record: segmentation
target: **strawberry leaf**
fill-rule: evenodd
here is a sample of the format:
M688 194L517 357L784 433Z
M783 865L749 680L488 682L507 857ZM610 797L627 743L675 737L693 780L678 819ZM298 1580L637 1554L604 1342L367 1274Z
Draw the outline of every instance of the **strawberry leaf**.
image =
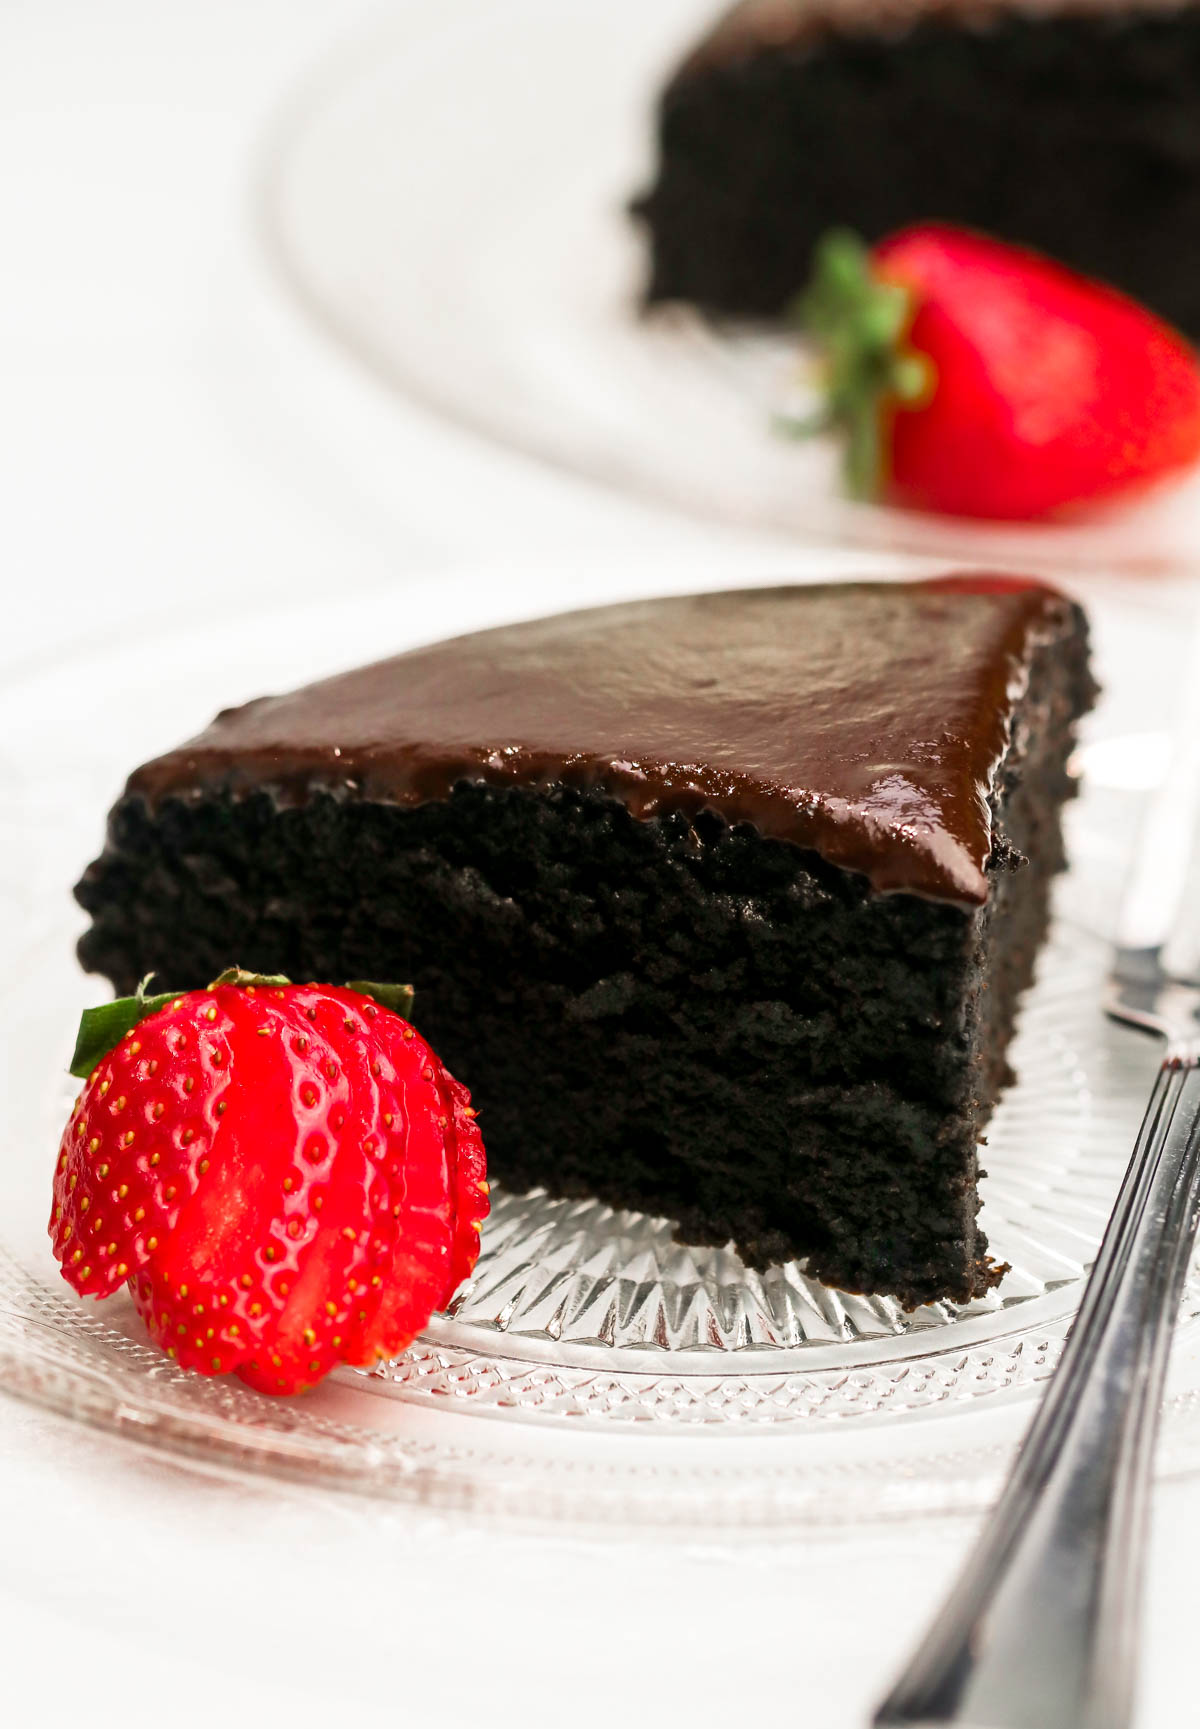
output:
M791 308L793 318L823 351L826 405L821 417L779 426L796 437L832 426L841 430L846 439L845 472L849 493L858 498L874 498L881 492L887 464L886 417L890 408L919 406L930 399L935 382L930 359L906 346L914 309L912 293L901 284L884 281L875 274L870 251L854 233L837 229L825 235L815 250L812 282Z
M353 980L347 982L346 988L369 997L407 1021L411 1017L415 991L412 985L382 983L370 981Z
M148 997L145 990L153 975L146 975L133 996L124 997L85 1011L81 1018L69 1072L77 1078L87 1079L98 1062L118 1045L132 1028L174 1000L180 993L174 991ZM412 985L350 980L345 987L369 997L406 1020L411 1017L414 995ZM227 969L211 982L210 989L226 985L245 987L281 987L292 983L286 975L263 975L234 966Z
M266 975L247 970L235 965L226 969L211 982L209 989L214 989L219 986L230 985L242 987L280 987L289 985L292 981L285 975Z
M146 995L146 988L153 976L149 974L140 983L135 994L83 1011L69 1071L75 1078L86 1079L100 1060L110 1052L133 1027L171 1002L179 993L173 992L152 996Z

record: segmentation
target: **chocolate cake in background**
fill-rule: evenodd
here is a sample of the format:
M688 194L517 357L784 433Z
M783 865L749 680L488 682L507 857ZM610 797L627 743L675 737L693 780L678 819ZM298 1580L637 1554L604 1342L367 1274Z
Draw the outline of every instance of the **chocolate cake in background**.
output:
M649 301L683 300L719 314L775 318L807 281L814 243L830 227L850 226L870 242L911 221L945 219L1032 246L1132 294L1194 337L1200 337L1200 5L1194 0L1049 0L1022 5L1013 0L742 0L695 49L667 84L659 108L657 179L635 206L647 225L651 255Z
M506 1186L584 1195L669 1216L691 1242L735 1242L752 1265L803 1255L826 1282L917 1301L977 1295L998 1277L977 1227L977 1141L1003 1084L1016 1003L1046 929L1074 721L1092 698L1082 613L1050 589L1008 579L967 577L928 584L857 584L718 593L596 609L460 638L221 715L201 737L136 771L112 813L107 846L76 891L93 918L80 958L127 993L152 969L159 989L201 986L231 963L302 979L396 978L416 984L416 1022L480 1106L491 1171Z

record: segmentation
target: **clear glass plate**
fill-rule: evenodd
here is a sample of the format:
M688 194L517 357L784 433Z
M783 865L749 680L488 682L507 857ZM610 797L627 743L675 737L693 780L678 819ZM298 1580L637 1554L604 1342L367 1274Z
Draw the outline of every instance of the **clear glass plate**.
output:
M382 379L487 436L568 469L701 516L815 540L1038 567L1162 571L1189 567L1200 530L1200 474L1137 503L1071 525L991 527L852 503L839 492L837 451L829 440L785 441L769 431L773 411L806 407L801 355L792 341L718 329L680 308L645 319L636 311L644 268L643 244L625 209L652 172L651 112L664 76L713 13L701 0L510 0L501 8L446 0L415 19L410 11L329 61L288 104L269 140L260 186L259 230L282 279L329 333Z
M988 1135L985 1222L995 1254L1012 1265L998 1292L964 1308L936 1304L907 1315L891 1302L827 1290L794 1265L749 1273L732 1252L677 1244L667 1223L597 1205L497 1192L476 1275L408 1353L372 1374L344 1371L307 1398L271 1402L232 1382L186 1376L149 1345L126 1298L98 1305L76 1299L58 1277L44 1236L54 1152L74 1088L64 1071L77 1014L98 992L74 964L71 944L82 924L68 889L100 841L104 813L129 766L203 723L217 707L443 633L562 606L561 586L552 577L500 584L486 573L222 628L187 628L29 672L0 698L0 921L10 962L0 986L0 1050L6 1101L0 1245L0 1366L7 1389L153 1445L314 1482L534 1518L735 1526L848 1520L977 1507L993 1492L1033 1387L1053 1370L1132 1141L1156 1062L1153 1044L1106 1023L1098 1008L1108 928L1142 788L1159 770L1177 619L1162 597L1130 598L1109 586L1095 610L1098 658L1111 690L1085 745L1092 783L1071 814L1073 869L1061 884L1060 916L1023 1013L1014 1056L1020 1083L1006 1095ZM1192 1276L1176 1349L1162 1466L1174 1472L1200 1466L1200 1280ZM592 573L570 597L584 605L649 584ZM846 559L828 553L798 561L795 577L827 575ZM659 577L654 588L694 586Z

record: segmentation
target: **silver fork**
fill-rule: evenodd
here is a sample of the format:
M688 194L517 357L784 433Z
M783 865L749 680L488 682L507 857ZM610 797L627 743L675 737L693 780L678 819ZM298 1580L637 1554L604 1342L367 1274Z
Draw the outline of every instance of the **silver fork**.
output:
M1200 1216L1200 935L1191 896L1200 800L1200 680L1193 660L1171 768L1148 810L1124 902L1105 1004L1110 1016L1166 1039L1166 1053L1071 1336L1004 1490L949 1600L874 1720L877 1729L948 1723L978 1729L1125 1729L1131 1718L1140 1624L1141 1587L1154 1447L1170 1341Z

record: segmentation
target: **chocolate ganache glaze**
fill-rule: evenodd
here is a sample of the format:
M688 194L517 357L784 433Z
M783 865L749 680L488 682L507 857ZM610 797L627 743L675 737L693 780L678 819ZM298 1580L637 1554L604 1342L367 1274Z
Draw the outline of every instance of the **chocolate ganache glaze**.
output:
M963 576L916 584L857 583L708 593L579 611L448 640L282 696L266 697L221 714L198 738L134 772L127 791L148 801L268 791L282 802L299 802L315 791L409 805L444 799L461 781L539 788L563 785L617 798L637 819L709 809L866 876L875 889L976 906L988 897L985 870L993 844L989 795L1034 648L1056 640L1068 627L1072 604L1042 585L1011 578Z
M682 65L683 75L747 58L759 52L792 47L829 32L870 33L893 38L926 20L983 32L1006 16L1033 18L1072 17L1166 16L1186 10L1196 0L739 0L722 15Z

